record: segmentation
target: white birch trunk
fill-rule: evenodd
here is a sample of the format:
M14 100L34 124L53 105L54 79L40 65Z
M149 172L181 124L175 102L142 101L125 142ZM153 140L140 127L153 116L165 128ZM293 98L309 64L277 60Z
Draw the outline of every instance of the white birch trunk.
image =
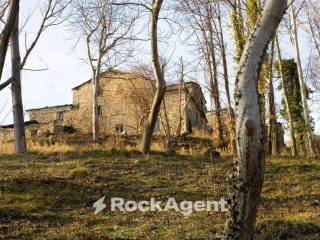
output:
M263 57L266 49L280 22L285 11L287 4L287 0L267 0L256 27L249 39L244 50L239 66L237 78L238 82L236 105L236 110L237 156L235 160L235 166L230 198L231 206L225 232L224 239L233 239L250 240L254 239L254 228L257 209L260 199L264 178L265 159L264 150L264 142L260 119L260 114L257 87L258 79Z

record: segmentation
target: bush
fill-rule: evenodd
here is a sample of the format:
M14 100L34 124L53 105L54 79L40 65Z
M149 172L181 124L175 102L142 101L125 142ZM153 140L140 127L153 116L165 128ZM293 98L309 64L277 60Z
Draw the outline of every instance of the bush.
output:
M71 169L68 174L67 176L70 178L74 179L77 178L84 177L88 175L88 169L84 167L79 167L77 168Z

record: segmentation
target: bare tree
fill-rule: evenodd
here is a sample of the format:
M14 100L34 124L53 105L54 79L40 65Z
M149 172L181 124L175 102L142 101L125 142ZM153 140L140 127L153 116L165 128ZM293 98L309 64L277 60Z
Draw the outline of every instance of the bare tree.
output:
M67 3L62 4L63 0L48 0L46 4L44 14L39 28L35 37L29 46L26 45L25 54L21 61L19 41L20 36L19 29L19 9L15 21L14 29L11 36L11 44L12 66L12 77L5 82L6 86L11 83L12 100L13 110L14 129L15 149L16 153L23 153L27 151L25 138L24 115L23 104L21 92L21 72L26 64L28 58L39 40L41 35L48 27L56 25L61 23L61 14L65 8Z
M165 94L166 89L166 85L163 72L161 66L159 58L158 45L158 23L160 11L164 0L152 0L151 19L150 24L151 42L152 62L152 66L156 83L156 90L149 116L146 122L145 129L142 141L142 152L147 155L150 151L150 147L151 145L153 132L157 121L160 110L161 105Z
M232 110L231 99L230 94L229 83L229 79L228 66L226 54L226 49L223 30L222 25L220 5L218 2L218 4L215 12L218 20L218 28L216 31L218 34L218 42L221 54L223 69L224 82L227 100L227 108L230 125L230 130L231 128L230 135L231 145L234 153L236 153L235 127L235 123L234 114Z
M85 43L87 52L87 60L90 65L92 80L92 133L93 141L98 143L99 137L99 123L98 100L100 93L100 79L103 71L111 69L118 65L122 60L124 55L128 53L124 46L130 37L133 25L137 18L126 6L126 3L113 0L100 0L96 1L90 0L86 1L80 0L76 0L71 3L72 11L70 18L70 22L78 36L79 40L81 40ZM122 47L121 51L118 50Z
M16 17L13 31L12 32L11 37L12 73L12 85L11 85L13 113L14 127L15 151L17 153L22 153L26 152L25 128L24 127L24 114L22 101L21 90L21 69L20 67L21 61L19 43L19 14L17 14Z
M215 7L211 1L207 0L182 0L182 9L187 12L191 16L190 23L193 30L197 38L197 43L200 47L201 52L207 68L209 79L209 87L212 101L214 104L214 115L216 119L217 124L218 136L218 146L224 146L225 143L224 138L223 128L221 116L221 108L220 95L218 81L218 72L216 48L215 43L218 37L218 36L214 31L215 11Z
M257 209L260 199L264 178L265 159L264 148L264 142L260 118L257 85L258 79L263 57L266 49L280 22L285 11L287 4L287 0L266 0L264 7L255 29L249 38L240 61L237 77L239 84L237 90L236 109L237 155L235 162L233 181L230 199L231 203L231 207L225 230L225 239L254 239L254 228Z
M23 55L20 66L20 70L35 70L33 69L25 68L25 66L30 55L40 39L43 33L50 27L55 26L61 24L64 20L62 16L63 13L65 9L68 5L70 1L60 0L47 0L43 9L43 14L41 22L39 27L34 38L33 39L30 44L27 44L27 34L25 34L25 41L26 45L24 57ZM3 82L0 86L0 91L11 84L12 77ZM36 69L39 70L47 70L45 69ZM20 32L19 37L20 39L21 35L21 33ZM26 26L27 22L23 24Z
M307 22L309 29L309 34L311 35L313 43L314 43L316 50L318 54L319 60L320 58L320 27L318 23L319 23L320 15L318 11L320 10L318 6L317 8L313 3L312 1L308 1L309 3L308 5L307 0L304 0L304 8L307 18ZM313 11L313 14L310 13L310 11Z

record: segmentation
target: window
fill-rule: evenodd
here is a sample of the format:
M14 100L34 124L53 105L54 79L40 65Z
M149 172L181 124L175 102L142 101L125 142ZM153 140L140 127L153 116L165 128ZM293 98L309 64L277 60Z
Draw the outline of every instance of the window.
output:
M116 123L115 128L116 133L118 133L118 134L123 132L123 124L117 124Z
M31 130L31 136L32 138L37 136L37 131L39 130Z
M190 119L188 119L188 133L192 133L192 129L193 127Z
M57 121L61 121L59 122L64 121L64 116L65 112L58 112L57 117Z
M155 126L155 129L153 130L158 131L160 130L160 122L158 119Z
M101 106L98 106L98 115L101 116L103 115L102 108Z

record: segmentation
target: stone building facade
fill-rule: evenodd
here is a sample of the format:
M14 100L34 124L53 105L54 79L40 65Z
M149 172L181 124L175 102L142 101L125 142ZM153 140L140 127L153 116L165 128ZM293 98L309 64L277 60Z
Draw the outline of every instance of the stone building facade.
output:
M147 79L135 73L115 71L113 70L102 74L100 80L100 88L98 100L99 124L99 130L102 135L121 134L135 135L141 133L151 107L155 88L153 80ZM206 101L201 88L196 82L186 82L182 84L174 84L167 86L165 96L158 121L156 125L156 133L161 135L169 133L173 134L180 130L179 133L189 133L195 128L205 131L209 130L208 123L206 117ZM47 107L27 110L31 122L33 122L32 129L32 135L36 135L40 136L52 134L59 134L66 128L72 128L79 132L88 134L92 133L92 82L89 80L82 84L73 88L73 103L67 105Z

